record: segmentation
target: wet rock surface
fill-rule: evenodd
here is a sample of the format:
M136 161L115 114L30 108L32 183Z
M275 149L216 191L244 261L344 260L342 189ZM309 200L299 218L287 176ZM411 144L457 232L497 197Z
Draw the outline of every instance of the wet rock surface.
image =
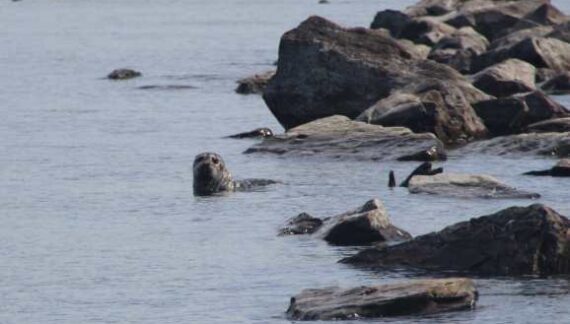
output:
M474 284L470 279L458 278L451 278L447 279L435 279L417 280L401 283L366 287L364 286L347 289L343 289L335 287L320 289L306 289L299 294L291 298L291 303L286 313L288 318L292 320L343 320L363 318L375 318L408 315L430 314L450 311L467 310L474 307L478 297L478 293Z
M415 175L410 179L408 187L410 193L416 194L421 193L448 197L463 198L510 199L533 199L540 198L540 194L521 190L507 185L492 176L484 175L459 174L451 173L444 173L433 175Z
M570 221L550 208L538 203L527 207L511 207L490 215L475 218L449 226L440 231L427 234L397 245L367 249L351 257L344 259L340 262L369 267L381 267L402 266L432 270L446 270L489 275L545 275L570 273L569 237Z
M282 135L276 135L250 147L245 153L270 153L285 156L317 156L329 158L367 160L376 160L397 159L403 157L446 157L445 151L441 142L432 134L425 133L417 134L404 127L385 127L353 121L343 116L333 116L311 122L292 129Z

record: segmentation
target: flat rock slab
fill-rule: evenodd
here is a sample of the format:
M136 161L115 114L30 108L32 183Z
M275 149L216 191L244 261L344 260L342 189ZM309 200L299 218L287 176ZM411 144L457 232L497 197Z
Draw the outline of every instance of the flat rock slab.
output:
M443 173L434 175L418 175L411 178L408 188L410 193L420 193L444 196L448 197L467 198L509 199L535 199L540 197L540 194L525 191L514 188L502 183L497 179L491 176L485 175Z
M442 230L417 237L413 240L390 246L372 248L360 252L354 256L341 260L341 262L364 266L368 268L402 266L440 271L445 270L488 275L549 275L570 273L570 255L568 251L570 244L570 220L548 207L540 204L535 204L527 207L511 207L492 214L457 223Z
M386 127L353 121L343 116L331 116L302 125L292 129L283 135L277 135L271 138L267 138L245 151L245 153L269 153L287 156L318 156L332 158L359 160L374 160L403 159L414 156L418 159L442 160L446 157L443 145L433 134L425 133L417 134L406 128L400 127Z
M549 133L532 133L498 137L488 140L471 143L455 151L454 154L460 155L469 154L485 154L506 156L535 155L539 155L559 157L570 157L570 132L558 133L551 132Z
M291 298L291 302L287 312L288 318L294 320L345 320L363 318L374 318L407 315L423 315L449 311L466 310L474 307L478 297L478 293L472 280L461 278L452 278L448 279L439 279L417 280L401 283L366 287L364 286L348 289L343 289L335 287L320 289L308 289Z

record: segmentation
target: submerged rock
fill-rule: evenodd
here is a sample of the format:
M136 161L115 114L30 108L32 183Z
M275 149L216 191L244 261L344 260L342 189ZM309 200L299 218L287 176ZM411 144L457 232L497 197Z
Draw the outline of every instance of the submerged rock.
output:
M322 220L303 213L288 221L286 227L280 230L280 235L297 234L313 234L334 245L360 245L378 242L395 241L401 241L411 239L411 235L407 232L391 224L389 217L382 203L378 199L374 199L367 202L362 206L358 208L336 216L326 218Z
M262 94L270 79L275 75L275 71L266 71L266 72L258 74L241 79L237 81L238 85L235 91L240 94Z
M341 260L341 262L370 267L379 267L404 266L438 271L447 270L489 275L549 275L570 273L569 235L570 231L570 221L552 209L540 204L536 204L526 207L511 207L493 214L476 218L449 226L440 231L419 236L412 240L395 245L368 249L348 258Z
M333 158L360 160L376 160L397 159L403 157L439 157L444 158L446 154L442 143L432 134L416 134L406 128L400 127L385 127L353 121L343 116L331 116L302 125L292 129L283 135L276 135L250 147L245 153L269 153L287 156L319 156Z
M492 66L481 71L473 76L474 80L473 85L483 91L496 97L506 97L514 94L527 92L535 90L535 77L536 71L535 67L523 61L516 59L509 59L498 64Z
M409 183L408 188L410 193L420 193L460 198L479 198L502 199L533 199L540 198L540 194L520 190L502 183L497 179L493 177L485 175L455 174L449 172L444 174L428 175L417 175L412 177Z
M422 60L422 55L380 31L361 28L343 28L321 17L310 17L298 27L284 34L281 40L279 52L279 65L276 75L269 83L264 93L264 100L279 122L287 129L321 118L334 115L343 115L353 119L378 101L397 91L412 93L420 92L428 94L430 88L437 88L431 96L445 105L452 101L446 95L436 94L444 89L456 88L468 103L490 98L472 86L467 79L451 68L428 60ZM472 124L465 124L464 119L475 116L470 106L465 107L461 105L457 113L448 112L457 118L457 126L467 138L480 138L485 127L479 122L474 129Z
M307 289L292 298L287 313L288 318L292 320L343 320L365 318L375 318L406 315L431 314L449 311L466 310L474 307L478 297L478 293L471 279L457 278L448 279L430 279L409 281L404 283L391 284L368 287L364 286L348 289L343 289L335 287L320 289Z
M114 70L110 73L107 76L108 79L117 80L123 80L130 79L138 77L142 75L143 74L139 72L131 69L126 69L122 68L124 69L118 69Z
M247 132L240 133L228 136L228 138L234 138L238 139L247 138L262 138L271 137L273 136L273 132L271 129L267 128L263 127L265 128L258 128L251 131Z
M538 171L532 171L524 173L524 175L542 176L563 177L570 177L570 159L562 159L553 167L551 169Z

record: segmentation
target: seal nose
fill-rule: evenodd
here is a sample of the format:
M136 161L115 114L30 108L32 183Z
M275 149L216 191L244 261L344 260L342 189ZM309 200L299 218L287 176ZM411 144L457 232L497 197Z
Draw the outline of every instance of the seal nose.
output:
M213 156L212 155L211 160L213 164L217 164L219 163L219 159L217 157Z

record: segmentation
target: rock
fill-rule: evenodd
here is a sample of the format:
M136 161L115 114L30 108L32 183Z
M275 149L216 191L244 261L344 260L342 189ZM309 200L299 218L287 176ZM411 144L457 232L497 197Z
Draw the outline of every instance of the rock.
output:
M408 187L409 185L410 180L415 176L420 175L433 175L438 174L443 172L443 168L432 169L432 164L429 162L424 162L419 166L415 169L412 172L400 185L402 187Z
M302 213L297 216L289 220L284 228L279 231L279 235L292 235L307 234L311 234L315 232L322 226L323 222L321 219L313 217L306 213Z
M275 71L266 71L266 72L258 74L241 79L237 81L238 85L235 91L240 94L262 94L269 81L275 75Z
M416 43L431 46L435 45L443 38L454 33L457 29L438 20L430 17L419 18L410 20L402 29L399 34L398 37L410 40Z
M377 12L372 23L370 27L372 29L385 29L389 31L391 36L397 39L403 29L412 19L406 14L400 11L387 9L382 11Z
M116 69L109 73L107 77L108 79L117 80L125 80L134 78L138 77L142 75L143 74L139 72L131 69Z
M231 138L241 139L244 138L261 138L272 137L273 133L271 129L267 128L258 128L251 131L247 132L240 133L228 136L226 137Z
M542 176L565 177L570 177L570 159L562 159L553 167L551 169L539 171L532 171L524 173L524 175Z
M485 52L489 44L486 38L478 33L470 27L464 27L440 39L438 43L434 45L427 58L443 64L446 64L463 73L469 72L471 68L471 62L474 57Z
M568 252L569 244L570 221L552 209L540 204L536 204L526 207L511 207L493 214L461 222L447 227L442 230L417 237L413 240L390 246L368 249L348 258L341 260L341 262L370 267L404 266L439 271L447 270L465 272L483 275L543 275L566 274L570 272L570 256Z
M280 235L301 234L312 234L334 245L360 245L378 242L410 240L412 238L409 233L391 224L389 217L382 203L377 199L367 201L363 206L336 216L326 218L322 220L303 213L288 221L286 227L280 230Z
M429 279L410 281L403 283L374 286L368 287L364 286L348 289L342 289L335 287L320 289L306 289L299 294L291 298L291 302L287 311L287 317L291 320L344 320L366 318L380 318L405 315L431 314L449 311L466 310L473 308L478 298L478 293L471 279L455 278L448 279Z
M479 89L487 93L497 97L506 97L518 93L528 92L535 90L535 77L536 71L535 67L523 61L516 59L509 59L500 63L487 68L473 76L474 81L473 85Z
M547 35L547 37L550 37L558 39L565 42L570 43L570 21L565 22L554 26L552 29Z
M469 6L463 6L456 12L445 17L444 21L448 24L457 28L468 26L472 27L487 38L492 41L515 31L535 27L541 25L555 25L564 21L567 17L550 4L548 0L520 0L518 1L509 1L499 2L479 1L478 5L476 0Z
M514 157L523 155L525 156L534 155L555 156L560 158L565 157L570 157L570 133L532 133L530 134L523 134L499 137L487 140L471 143L455 151L455 154L461 155L470 154L485 154L507 156L512 156Z
M420 193L459 198L481 198L504 199L533 199L540 198L540 194L519 190L502 183L494 177L483 175L457 174L447 173L446 174L428 175L418 175L411 178L408 188L410 193Z
M536 70L536 77L535 82L537 83L541 83L555 77L560 73L552 69L546 68L539 68L537 69Z
M423 89L418 88L411 91L417 94L402 93L397 92L386 98L379 101L356 118L356 120L384 126L401 126L406 127L417 133L426 132L434 133L440 140L447 144L462 144L478 138L486 137L487 130L475 113L461 89L452 84L440 83L436 83Z
M459 0L422 0L417 3L413 5L408 7L404 12L409 15L413 17L428 16L443 16L454 11L458 10L464 6L469 5L469 1Z
M490 50L483 54L473 59L472 66L472 71L477 72L487 67L503 61L509 58L516 58L527 62L538 68L549 68L558 71L563 71L570 70L570 44L554 38L534 37L529 37L511 46Z
M513 46L522 41L528 38L537 37L546 37L554 30L554 26L537 26L530 28L523 29L510 33L509 33L502 37L494 40L488 47L489 50L497 50L506 49Z
M550 119L540 122L532 124L527 127L526 132L533 133L539 133L562 132L570 132L570 116L565 118L560 118Z
M553 94L565 94L570 93L570 72L563 72L550 79L544 83L541 87L542 90L548 93Z
M385 127L352 121L348 118L343 116L331 116L302 125L292 129L283 135L276 135L250 147L245 153L271 153L286 156L316 156L356 160L375 160L396 159L403 156L421 155L421 152L432 152L431 156L445 157L445 151L441 142L432 134L416 134L406 128L398 127ZM428 157L430 153L425 153Z
M491 134L496 136L501 135L514 134L522 132L528 125L552 118L568 116L568 111L561 105L550 98L540 91L536 91L528 93L514 95L510 97L501 98L480 102L474 105L475 110L484 122Z
M346 29L319 17L310 17L298 27L284 34L281 39L278 70L267 86L263 96L266 103L279 122L287 129L321 118L336 115L343 115L353 119L378 101L397 91L413 93L418 89L426 89L436 84L442 84L446 87L454 86L459 89L470 103L482 100L487 96L472 86L467 79L451 68L431 61L421 60L422 55L379 31L361 28ZM470 131L467 137L478 137L481 127Z

